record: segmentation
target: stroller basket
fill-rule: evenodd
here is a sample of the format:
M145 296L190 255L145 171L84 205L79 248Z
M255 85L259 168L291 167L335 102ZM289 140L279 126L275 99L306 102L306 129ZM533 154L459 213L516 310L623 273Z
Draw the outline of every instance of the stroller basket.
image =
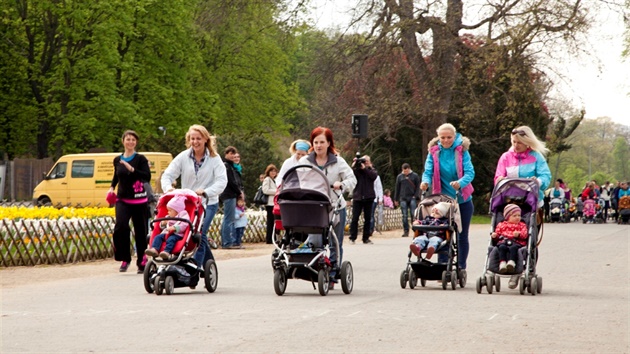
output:
M330 202L305 200L279 200L278 202L280 209L283 226L285 229L290 228L299 231L305 232L314 231L321 232L321 229L327 228L329 224L330 212Z

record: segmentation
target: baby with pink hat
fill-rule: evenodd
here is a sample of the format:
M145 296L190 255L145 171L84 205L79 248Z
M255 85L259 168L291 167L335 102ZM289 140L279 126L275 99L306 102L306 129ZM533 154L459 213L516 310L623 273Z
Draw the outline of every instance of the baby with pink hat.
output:
M158 256L164 260L168 260L177 242L182 239L186 231L189 227L189 223L181 220L163 220L160 226L163 227L163 232L156 236L153 240L151 247L145 251L145 255L152 257ZM186 196L174 195L167 204L168 216L170 217L190 220L185 204ZM160 248L166 239L166 245L163 251L159 252Z

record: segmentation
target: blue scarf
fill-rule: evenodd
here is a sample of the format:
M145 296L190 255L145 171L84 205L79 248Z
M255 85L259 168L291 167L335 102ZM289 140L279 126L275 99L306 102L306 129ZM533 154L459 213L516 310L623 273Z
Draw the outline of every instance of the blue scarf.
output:
M237 163L233 164L234 168L236 169L239 174L242 174L242 166L239 164L235 164Z

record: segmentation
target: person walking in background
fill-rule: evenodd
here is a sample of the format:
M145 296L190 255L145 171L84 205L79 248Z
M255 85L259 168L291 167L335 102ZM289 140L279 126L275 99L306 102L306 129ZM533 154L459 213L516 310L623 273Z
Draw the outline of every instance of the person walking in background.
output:
M113 194L116 187L118 187L116 197L115 208L116 220L113 233L114 256L116 261L122 261L119 272L126 272L131 262L130 232L129 221L132 220L134 229L137 259L138 273L143 273L146 262L145 251L147 247L148 221L149 217L148 194L144 187L145 183L151 180L151 172L147 158L143 155L136 152L136 147L139 140L138 134L132 130L126 130L122 136L122 143L124 147L124 151L120 156L116 156L113 161L114 173L108 195Z
M242 168L240 164L240 155L235 147L229 146L224 149L224 161L227 177L227 186L219 198L223 201L224 213L223 221L221 230L222 248L227 249L232 249L236 244L235 236L234 215L236 204L236 200L239 196L245 200L241 175Z
M351 168L343 158L337 155L337 151L334 144L333 133L329 128L321 127L317 127L310 133L310 141L313 151L299 160L299 163L314 166L320 169L325 174L332 189L332 204L336 205L340 197L339 221L334 229L339 245L339 263L337 263L337 252L335 247L331 248L330 259L332 263L332 269L330 273L330 281L329 289L334 289L334 285L337 281L337 272L338 268L341 264L343 255L343 235L346 222L346 203L343 197L343 191L352 191L356 185L357 181Z
M277 189L276 182L275 178L276 178L278 171L275 165L269 164L265 170L265 177L262 183L262 192L269 197L265 206L266 214L266 244L272 244L274 240L273 236L274 228L274 214L273 216L274 199Z
M420 187L423 191L427 190L430 184L432 188L432 194L444 194L454 199L458 203L462 222L461 231L458 235L458 264L461 270L459 277L466 280L467 259L469 251L469 229L474 209L472 198L473 188L472 184L475 174L469 151L470 141L457 132L453 124L445 123L437 128L437 137L431 140L428 145L428 154L424 165L425 170L422 176L422 183ZM446 263L448 259L447 254L440 254L437 259L441 263Z
M370 222L370 237L372 236L376 227L376 223L382 223L383 213L383 189L381 180L377 170L373 169L377 172L377 176L374 182L374 186L375 198L373 203L372 212L372 216ZM366 166L374 168L371 159L368 155L363 156L366 160Z
M232 248L243 249L242 240L248 221L246 213L246 208L245 201L240 195L237 199L235 211L235 219L234 223L235 231L235 242Z
M217 152L215 140L204 126L196 124L190 126L185 136L185 142L187 149L178 154L167 167L160 180L161 187L164 192L168 192L174 189L177 179L181 178L181 189L191 189L198 195L204 198L205 206L205 213L201 233L201 241L194 258L199 268L203 268L207 260L214 259L209 244L208 231L219 206L219 196L223 191L227 184L226 168Z
M311 147L311 143L305 140L298 139L291 144L289 149L291 156L284 161L276 177L276 184L279 185L282 183L282 179L283 177L289 169L299 164L299 160L303 157L306 156Z
M608 219L608 211L612 206L611 202L612 192L613 189L611 184L610 181L606 181L605 184L600 187L600 196L604 203L603 212L604 210L604 223L606 223Z
M394 197L394 202L396 206L401 205L402 219L404 232L402 237L409 237L409 219L413 220L413 214L417 206L417 202L420 196L419 192L420 178L416 173L412 171L410 165L407 163L402 163L402 172L397 176Z
M352 204L352 218L350 226L350 240L353 245L357 239L358 229L358 222L362 211L364 218L364 222L362 234L362 240L365 245L374 243L369 239L371 226L372 214L375 197L374 182L378 176L376 171L371 166L371 162L368 167L367 161L370 156L364 156L360 158L355 158L352 165L352 169L356 178L356 186L353 191Z

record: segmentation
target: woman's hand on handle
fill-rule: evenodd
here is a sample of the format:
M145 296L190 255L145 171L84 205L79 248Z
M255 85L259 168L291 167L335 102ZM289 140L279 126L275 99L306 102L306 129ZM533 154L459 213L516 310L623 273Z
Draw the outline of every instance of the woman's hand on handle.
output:
M335 181L332 186L334 190L343 190L343 184L341 182L337 181Z
M457 181L452 181L454 182L450 182L450 184L455 190L459 190L460 188L460 183Z

